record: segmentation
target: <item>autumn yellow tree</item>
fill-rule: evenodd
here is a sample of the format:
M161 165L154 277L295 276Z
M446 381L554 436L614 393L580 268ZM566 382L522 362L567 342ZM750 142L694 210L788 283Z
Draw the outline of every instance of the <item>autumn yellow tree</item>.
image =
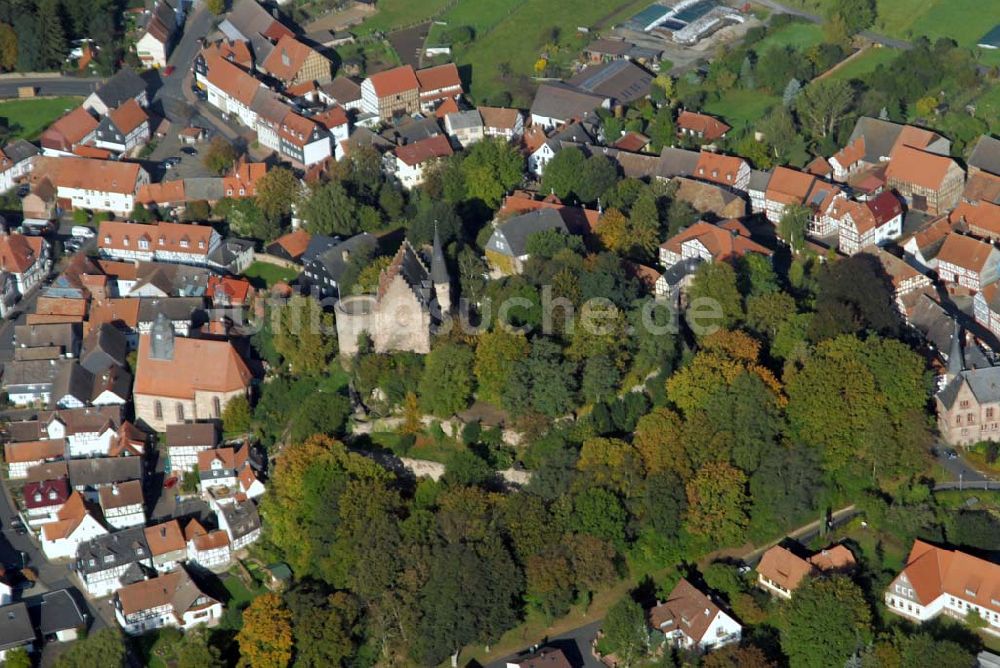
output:
M595 484L602 485L626 495L638 488L638 484L642 478L642 459L634 446L622 439L593 437L585 440L582 445L577 465L578 470L587 474L587 478Z
M508 379L516 363L527 356L530 348L528 341L523 334L509 331L502 327L489 332L484 333L477 338L476 345L474 371L478 385L478 395L482 400L496 404L500 403L502 393L507 384Z
M600 217L596 226L596 233L603 246L609 250L618 253L626 251L632 244L629 233L629 226L627 218L618 209L610 208Z
M709 463L699 469L685 487L688 503L687 525L690 532L724 545L738 544L744 539L749 520L750 499L747 490L747 477L743 472L725 462L718 461Z
M290 611L285 607L277 594L269 592L254 599L243 613L243 625L237 636L240 653L240 666L247 668L285 668L291 662L293 645L292 618Z
M635 429L633 442L648 475L652 475L666 471L673 471L686 480L692 472L682 439L683 427L680 416L675 412L666 408L658 408L640 418Z

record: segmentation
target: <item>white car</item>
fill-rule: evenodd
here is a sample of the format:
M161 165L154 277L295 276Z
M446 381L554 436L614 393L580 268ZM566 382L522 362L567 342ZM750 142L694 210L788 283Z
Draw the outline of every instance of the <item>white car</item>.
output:
M94 230L87 226L76 225L71 228L71 236L76 238L87 239L93 238L95 234Z

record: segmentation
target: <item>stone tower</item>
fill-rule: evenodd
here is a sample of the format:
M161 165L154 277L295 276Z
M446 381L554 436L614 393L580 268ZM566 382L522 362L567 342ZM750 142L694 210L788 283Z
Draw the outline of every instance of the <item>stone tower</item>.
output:
M158 313L150 331L150 359L165 360L172 360L174 355L174 334L173 325L163 312Z
M431 262L430 276L434 287L436 298L442 314L449 313L451 309L450 280L436 223L435 225Z

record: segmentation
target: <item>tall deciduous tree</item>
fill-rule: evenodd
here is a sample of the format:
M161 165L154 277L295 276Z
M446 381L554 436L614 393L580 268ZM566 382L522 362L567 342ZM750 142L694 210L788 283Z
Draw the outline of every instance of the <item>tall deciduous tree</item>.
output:
M300 187L299 181L289 169L282 167L270 168L265 175L258 181L256 200L258 205L265 216L272 220L277 221L290 214L292 206L298 199Z
M649 639L644 612L641 605L627 594L609 610L602 627L607 648L618 658L619 664L627 668L635 665L649 653Z
M427 357L419 391L423 407L433 414L445 417L455 414L466 408L472 396L474 385L472 366L474 355L471 349L466 346L453 343L444 343L436 346Z
M285 668L291 662L293 645L292 616L276 593L269 592L256 597L242 614L243 625L237 636L242 664L252 668Z
M104 628L82 639L75 642L64 652L60 654L56 661L57 668L90 668L94 666L120 667L124 665L126 653L124 641L121 634L117 628Z
M730 263L723 262L704 262L697 268L689 293L689 298L692 308L698 308L713 309L710 314L719 316L710 320L706 317L699 318L698 325L711 332L720 328L727 329L742 321L744 316L743 312L742 297L738 289L736 272Z
M279 306L278 321L274 334L274 347L285 360L293 373L299 374L314 375L324 372L335 349L336 342L333 315L324 312L318 301L305 296L295 295L286 303Z
M796 252L801 251L805 244L805 235L812 216L812 211L808 206L792 204L785 206L778 227L779 236Z
M492 138L474 144L467 152L461 166L465 179L466 188L469 198L480 199L490 208L496 208L500 203L504 195L521 182L524 170L524 157L520 150L511 143L497 138Z
M785 609L781 626L781 646L793 668L824 668L835 665L843 665L850 657L864 648L871 640L872 613L862 591L846 576L834 575L829 577L811 578L796 590L794 597Z
M744 539L749 520L749 496L747 492L747 478L744 473L725 462L710 462L699 469L686 484L688 507L687 525L690 531L722 544L737 544Z
M827 78L810 83L796 100L796 107L800 115L816 137L825 138L832 135L853 104L853 92L848 82L834 78Z
M5 23L0 23L0 70L9 71L16 68L18 57L18 40L17 35L12 27Z
M211 171L221 176L231 169L238 155L236 150L232 144L221 136L215 136L209 146L203 157L203 164Z
M335 235L351 235L358 231L359 225L357 218L357 203L350 195L341 183L332 181L313 188L310 194L303 203L301 213L310 232L314 234Z
M523 334L513 332L503 328L498 328L492 331L484 333L476 339L474 370L478 385L478 394L483 400L496 404L500 403L503 391L507 386L515 364L527 357L531 346Z

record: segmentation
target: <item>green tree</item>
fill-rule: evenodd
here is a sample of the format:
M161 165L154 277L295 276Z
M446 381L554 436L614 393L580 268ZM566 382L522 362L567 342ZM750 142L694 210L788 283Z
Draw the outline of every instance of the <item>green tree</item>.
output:
M218 175L222 175L228 172L232 167L238 156L237 151L231 143L221 136L215 136L211 142L208 148L203 155L203 163L207 169Z
M796 108L803 122L817 138L825 138L833 135L839 125L853 104L853 92L848 81L834 78L827 78L810 83L796 100Z
M466 346L453 343L443 343L435 346L427 357L419 392L423 408L433 414L446 417L459 412L466 408L472 396L474 386L473 373L474 352Z
M309 231L314 234L335 235L347 236L356 233L359 228L357 217L357 204L341 183L331 181L313 188L310 194L301 207L301 214Z
M244 433L248 432L251 426L252 413L248 398L242 394L229 400L226 404L222 412L222 419L224 431L231 434Z
M257 239L267 242L276 238L280 233L280 228L275 220L267 217L254 200L250 198L243 198L235 201L229 209L226 217L231 231L238 236Z
M67 52L66 38L60 14L59 0L39 0L37 7L38 29L38 34L41 46L39 54L42 62L47 68L58 69L62 64Z
M781 646L792 668L823 668L842 664L871 641L872 613L861 589L845 576L833 575L829 577L810 578L797 589L790 603L784 608L781 626Z
M257 184L256 204L268 219L274 221L278 221L291 214L291 206L297 201L300 188L299 181L289 169L282 167L276 167L268 170Z
M510 331L504 328L499 328L479 335L476 340L475 360L473 368L477 380L479 397L486 401L496 404L500 403L503 392L507 385L515 364L527 356L531 348L524 335Z
M325 593L322 588L311 583L299 582L282 596L286 606L292 614L292 627L295 646L295 665L307 668L326 668L344 665L354 657L358 648L361 631L361 617L362 609L358 600L347 592Z
M216 16L220 15L225 12L226 6L226 0L205 0L205 5L208 10Z
M676 132L672 110L667 105L658 110L653 120L647 128L647 133L650 138L652 151L657 152L666 147L672 146L676 138Z
M120 667L125 665L126 654L124 640L117 628L104 628L84 638L73 643L66 651L61 653L56 660L55 664L57 668L91 668L95 666Z
M778 227L778 232L782 239L797 253L805 247L805 237L808 226L813 214L810 208L804 205L790 204L785 206Z
M17 35L12 27L5 23L0 23L0 70L6 71L10 71L16 68L18 57L18 42Z
M641 605L634 600L631 595L627 594L610 608L602 626L604 634L602 644L610 653L614 653L619 660L619 664L626 668L635 665L649 654L649 642L645 615Z
M587 160L582 152L577 147L569 147L558 152L545 166L542 183L542 190L546 192L553 192L561 199L568 199L575 190Z
M625 528L627 517L625 509L616 494L599 487L592 487L581 492L574 497L572 514L570 522L574 530L605 540L617 546L624 546Z
M211 643L206 632L200 628L195 628L185 633L182 640L178 643L176 651L177 668L221 668L225 665L221 658L219 649Z
M242 619L242 627L236 637L240 653L240 663L250 668L286 668L292 659L293 637L290 613L277 594L269 592L255 598L243 612Z
M524 155L514 144L498 138L491 138L475 143L470 147L461 163L461 169L464 174L467 193L469 198L482 200L489 208L494 209L498 207L504 195L520 183L524 170Z
M3 664L4 668L32 668L32 660L25 647L18 647L18 648L7 650L5 660ZM2 38L2 31L0 31L0 38Z
M694 279L689 291L689 302L692 308L698 308L700 304L712 309L712 319L704 318L699 320L700 327L713 331L719 328L728 329L744 319L742 300L737 284L737 277L733 266L725 262L706 262L699 265L695 273Z
M316 375L325 371L330 358L335 351L336 340L332 314L325 313L317 301L301 295L295 295L287 302L278 307L277 326L274 333L274 345L276 350L284 359L294 374Z

